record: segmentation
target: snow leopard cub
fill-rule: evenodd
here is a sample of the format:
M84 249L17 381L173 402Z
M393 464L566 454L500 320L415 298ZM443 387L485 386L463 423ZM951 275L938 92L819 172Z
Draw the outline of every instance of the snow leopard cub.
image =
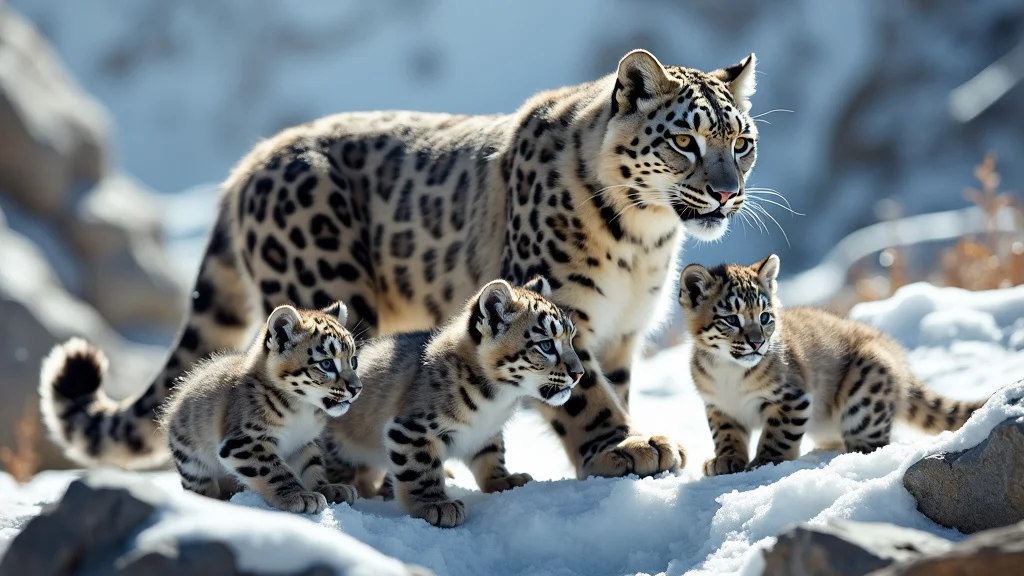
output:
M532 398L551 406L565 405L584 373L583 365L571 342L577 331L570 318L550 300L550 284L539 276L519 288L499 279L488 283L470 300L462 311L436 330L384 336L367 341L360 346L360 376L366 387L361 400L345 418L330 420L321 443L330 468L338 461L364 468L359 487L364 498L374 496L385 474L389 472L397 502L410 514L442 528L461 525L466 519L465 504L446 495L444 461L449 458L461 458L473 473L479 488L487 494L521 486L532 479L528 474L510 474L505 466L502 427L525 398Z
M691 369L694 381L703 399L715 447L715 457L704 463L704 473L708 476L732 473L797 458L805 431L821 449L870 452L889 443L893 422L898 419L928 432L958 429L984 402L957 401L945 398L925 387L908 368L905 349L892 338L873 327L820 309L803 307L782 308L776 295L779 258L773 254L750 266L726 265L708 268L693 263L681 271L679 300L685 311L688 331L693 343ZM749 431L763 428L753 461L748 461Z

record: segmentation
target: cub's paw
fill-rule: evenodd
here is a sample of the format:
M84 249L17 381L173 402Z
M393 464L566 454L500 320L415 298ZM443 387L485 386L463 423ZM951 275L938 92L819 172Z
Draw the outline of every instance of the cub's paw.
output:
M772 465L781 463L785 461L785 458L775 458L763 456L758 456L746 466L745 470L749 471L768 465Z
M323 495L328 503L345 503L352 505L355 501L358 495L357 490L354 486L343 484L326 484L315 489L315 491Z
M704 475L710 477L736 473L744 471L747 465L747 460L737 455L724 455L711 458L704 462L703 469Z
M580 470L578 474L582 480L589 476L618 477L633 474L643 477L655 475L667 471L676 471L685 466L685 451L679 443L665 436L634 435L626 438L616 445L609 447L597 454Z
M429 523L435 526L445 528L455 527L464 523L466 519L466 512L464 503L459 500L450 500L448 501L442 501L423 503L416 503L411 506L410 514L415 517L424 519Z
M528 474L524 473L516 473L500 478L492 479L486 482L480 489L485 493L491 493L500 492L523 486L534 479Z
M316 514L322 512L327 506L327 500L324 495L318 492L308 491L300 491L280 498L274 505L281 510L306 514Z

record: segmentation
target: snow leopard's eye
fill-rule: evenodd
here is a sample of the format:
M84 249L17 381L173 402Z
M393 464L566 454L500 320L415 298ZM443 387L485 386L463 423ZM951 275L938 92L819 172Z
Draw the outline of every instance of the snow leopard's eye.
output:
M319 362L318 367L326 373L333 373L335 370L335 364L333 359L326 359Z
M358 366L358 359L356 356L352 356L351 361L351 369L356 370Z
M554 349L554 345L552 340L543 340L545 341L538 342L537 346L543 353L548 354L552 353Z
M762 312L760 316L760 322L762 325L766 325L770 324L773 320L772 315L768 312Z
M722 319L729 325L737 328L741 327L739 317L735 314L733 315L726 316Z

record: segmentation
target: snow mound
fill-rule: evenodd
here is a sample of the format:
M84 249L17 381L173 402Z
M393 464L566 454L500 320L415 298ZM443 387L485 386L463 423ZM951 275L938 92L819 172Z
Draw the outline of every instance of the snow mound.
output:
M824 523L830 518L889 522L958 540L964 536L924 518L901 482L905 470L924 455L943 450L963 450L979 443L995 425L1010 417L1024 417L1024 353L1019 351L1024 309L1024 288L977 293L912 284L889 300L857 306L853 315L886 330L913 347L908 356L912 367L928 386L955 398L978 399L996 394L959 432L929 436L901 426L894 431L894 444L868 455L815 451L808 444L801 459L741 474L703 479L698 468L713 452L703 408L690 380L686 346L666 351L636 364L632 411L644 430L680 438L688 450L688 465L682 473L654 478L592 479L576 482L561 447L537 414L525 410L507 426L509 469L531 473L538 481L506 493L485 495L477 491L468 472L458 464L451 494L466 501L469 520L459 528L442 530L404 515L394 503L370 499L332 507L319 515L297 518L261 510L269 508L256 494L237 494L231 505L194 498L180 500L183 506L141 533L138 538L221 536L262 566L292 566L296 558L342 563L354 544L342 546L339 532L402 562L423 565L440 575L505 574L567 575L682 574L760 574L762 548L772 543L779 532L798 522ZM38 504L58 498L71 473L49 473L16 490L0 475L0 549L38 510ZM160 473L153 478L172 490L179 490L174 474Z
M1024 318L1024 285L1003 290L974 292L955 288L938 288L926 283L915 283L900 288L890 299L860 304L854 307L850 314L852 318L871 324L894 336L910 348L921 346L946 346L959 341L978 341L998 343L1020 342L1024 337L1019 319Z

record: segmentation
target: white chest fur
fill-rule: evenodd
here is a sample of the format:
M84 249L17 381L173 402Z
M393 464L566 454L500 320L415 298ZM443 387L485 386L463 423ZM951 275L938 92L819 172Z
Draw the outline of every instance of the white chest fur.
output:
M281 456L287 457L293 454L318 437L323 427L325 420L317 414L318 409L305 403L294 404L292 410L285 413L284 426L277 430L275 435L278 440L278 449Z
M715 382L710 392L703 394L706 403L714 405L736 420L748 430L760 428L762 424L759 408L763 398L752 391L744 381L743 376L745 369L739 366L724 365L712 367L708 371Z
M454 443L449 449L448 456L457 458L474 454L480 449L495 435L501 431L505 423L511 418L519 404L520 397L511 390L503 390L503 393L491 401L477 403L478 408L469 424L452 428Z

